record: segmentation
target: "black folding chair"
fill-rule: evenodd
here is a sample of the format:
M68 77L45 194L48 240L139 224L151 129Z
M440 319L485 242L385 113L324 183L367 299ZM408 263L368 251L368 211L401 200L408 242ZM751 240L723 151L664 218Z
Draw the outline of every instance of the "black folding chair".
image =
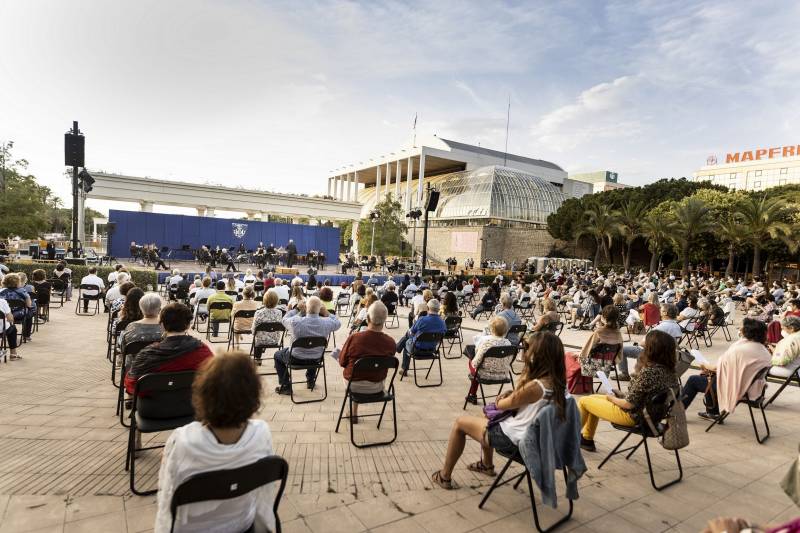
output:
M99 314L100 301L102 297L99 286L92 284L80 284L79 287L78 297L76 303L75 314L81 316L93 316ZM83 312L81 308L84 301L88 302L87 312ZM88 310L91 306L91 302L94 302L94 312L88 312ZM84 291L95 291L95 295L91 295L84 294Z
M539 533L548 533L554 530L571 519L574 505L573 500L568 498L569 506L568 513L553 524L548 527L543 529L540 524L531 475L524 462L519 451L515 450L514 454L510 455L499 450L496 450L497 454L508 459L506 464L495 478L491 486L478 505L481 510L495 489L509 483L515 482L514 487L516 489L525 477L526 478L534 521L534 525ZM502 478L513 463L520 464L523 468L523 472L513 476L501 482ZM565 466L563 469L565 484L568 484L568 474ZM567 402L574 402L575 398L568 398Z
M194 412L191 400L191 387L195 374L194 370L182 372L146 374L138 378L134 391L125 468L130 472L130 489L134 494L142 496L156 493L158 489L140 491L135 486L135 472L136 452L165 447L161 445L140 448L136 447L136 430L143 434L167 431L181 427L194 421ZM144 392L147 396L140 396Z
M501 385L496 395L491 395L488 397L497 397L502 391L505 384L510 384L513 390L514 384L511 369L511 365L518 352L518 348L514 345L508 346L494 346L490 348L484 353L483 357L474 374L470 376L470 382L478 382L482 401L484 406L486 405L486 397L483 386L486 385ZM481 376L481 371L483 367L489 359L508 359L508 364L509 372L505 378L492 379ZM462 410L466 409L468 401L465 399Z
M176 284L171 284L169 288L169 301L179 301L184 303L188 305L189 297L189 292L187 287Z
M293 341L289 350L287 369L289 376L291 396L291 401L296 404L300 404L318 402L324 401L327 397L327 384L325 368L325 350L327 346L327 338L323 337L301 337ZM294 384L307 382L303 381L296 382L292 381L292 370L302 370L306 371L310 369L315 370L315 377L309 388L313 391L316 386L316 382L321 371L323 377L324 389L322 398L307 400L295 400L295 393ZM293 351L296 349L320 349L320 354L318 358L309 359L293 357Z
M531 303L531 299L529 296L525 296L518 301L514 303L513 307L517 312L521 319L526 320L533 320L534 316L534 311L533 306Z
M386 329L391 329L398 328L400 324L399 322L399 318L397 310L397 301L388 311L387 315L388 319L385 325Z
M796 379L798 386L800 386L800 368L795 368L793 372L788 375L788 377L781 376L777 376L773 374L771 368L768 377L779 378L785 379L776 392L770 398L764 405L764 408L768 407L781 393L791 382L792 379Z
M0 357L2 358L4 363L7 363L8 354L7 341L6 322L6 318L5 314L0 313Z
M342 418L350 419L350 438L353 445L358 448L364 448L392 444L397 438L397 422L394 381L399 365L398 359L394 357L365 356L355 362L351 378L348 384L337 422L335 432L338 432ZM364 404L382 403L383 405L380 413L364 415L359 413L358 418L379 416L377 427L378 431L382 422L386 407L390 401L392 405L393 435L391 440L364 444L357 444L354 439L353 411L352 407L353 403ZM365 372L376 372L390 369L394 370L387 386L384 391L373 394L367 394L352 392L351 387L353 382L359 380ZM349 416L342 416L347 403L349 410Z
M125 384L125 378L127 370L131 363L131 359L145 347L153 343L146 341L137 341L126 344L121 353L120 380L118 391L117 405L115 414L119 416L120 424L124 427L129 427L129 424L125 423L124 418L124 414L125 410L123 406L124 402Z
M446 331L443 337L443 341L447 341L449 344L448 351L443 355L447 359L459 359L463 350L462 343L463 343L462 322L462 317L458 316L446 316L445 321ZM456 342L459 346L458 354L454 357L449 357L453 347Z
M759 444L763 444L770 436L770 430L767 419L765 409L768 403L765 403L765 395L767 387L766 379L771 367L763 367L754 377L746 391L743 397L738 400L736 405L743 404L747 404L751 420L756 439ZM766 435L762 438L759 433L753 411L754 407L760 409L766 430ZM749 389L759 380L763 380L764 384L759 395L755 398L749 398ZM730 414L723 410L719 415L705 430L707 432L718 423L722 424Z
M700 317L696 316L689 319L685 326L679 325L682 335L678 342L679 346L685 342L688 347L691 348L694 341L695 348L699 350L699 345L695 331L699 322Z
M728 321L731 313L725 313L723 318L719 324L713 324L711 329L709 333L709 338L713 337L720 329L723 333L724 337L727 342L730 342L732 339L732 335L730 331Z
M201 313L198 310L200 305L207 305L207 298L200 298L195 304L193 324L191 327L200 333L206 333L206 331L200 331L198 327L201 318L200 315L203 314L207 316L201 321L206 322L206 328L208 329L207 317L208 313L208 308L205 313Z
M227 349L237 348L241 345L236 339L236 335L251 335L251 329L236 329L235 325L237 318L250 319L252 320L257 310L245 310L241 309L236 311L235 313L232 313L229 326L229 336ZM250 344L252 345L252 340Z
M621 386L619 378L619 372L616 363L616 356L621 348L621 344L615 344L599 343L591 349L589 356L590 362L594 362L594 366L604 371L608 376L613 369L617 384L617 389L621 391ZM582 374L582 378L590 378L592 381L592 387L594 390L594 378L596 374L594 371L590 376ZM570 391L572 394L577 385L582 382L582 379L576 379ZM599 391L602 383L598 381L595 392Z
M414 382L417 387L424 388L441 386L443 383L443 376L440 350L442 346L443 333L425 332L415 336L409 356L411 361L412 371L414 375ZM438 362L440 377L438 383L422 385L418 381L416 365L416 360L430 360L431 362L425 377L426 382L434 365ZM421 343L429 344L435 347L431 349L418 349L417 346ZM401 382L405 375L404 373L401 378Z
M228 314L228 318L224 319L214 319L212 315L212 311L217 310L225 310L232 311L233 303L225 301L216 301L207 305L208 313L209 316L207 321L206 338L210 343L219 343L228 342L227 338L221 341L216 341L212 340L212 337L219 338L219 330L216 335L212 335L213 333L212 324L227 324L229 329L228 335L231 327L230 314Z
M47 280L51 287L51 305L53 302L53 298L57 296L58 303L58 307L63 307L64 305L67 293L67 287L66 283L62 280L58 278L52 278Z
M545 328L548 331L555 334L560 337L564 327L564 323L560 321L551 322L546 325Z
M257 366L262 366L264 350L271 349L279 350L283 348L286 330L285 326L280 322L263 322L256 325L252 343L251 344L250 354L253 358ZM258 332L280 332L280 342L256 345L256 340ZM259 375L277 375L277 372L259 372ZM272 358L274 361L274 352Z
M628 426L612 423L615 429L625 432L625 436L605 458L597 468L601 469L612 456L623 453L628 452L625 457L627 461L643 443L651 484L655 490L660 491L681 481L683 472L678 449L674 451L679 473L678 477L660 486L656 484L647 441L649 437L659 439L667 429L666 420L676 402L670 398L669 389L653 395L645 401L645 405L639 415L640 423L634 426ZM635 434L641 437L641 441L635 445L624 449L620 449L630 436ZM644 416L645 409L653 422L654 427L650 428ZM663 416L657 416L660 412Z
M259 459L255 462L235 469L217 470L199 473L189 477L175 489L170 504L170 508L172 519L170 532L174 531L174 527L178 508L182 505L213 500L225 500L242 496L271 482L279 482L279 487L273 505L276 533L281 533L281 526L278 514L278 507L284 491L288 475L288 463L280 456L274 455ZM255 531L253 524L246 532ZM187 525L191 528L191 523Z
M527 325L523 323L524 324L512 325L510 326L508 331L506 337L518 351L522 348L522 342L525 335L527 331Z
M24 344L28 341L23 333L25 328L24 324L28 319L28 315L29 311L23 300L6 300L9 307L14 318L14 324L20 326L18 330L21 340L20 344ZM19 318L20 310L23 318Z

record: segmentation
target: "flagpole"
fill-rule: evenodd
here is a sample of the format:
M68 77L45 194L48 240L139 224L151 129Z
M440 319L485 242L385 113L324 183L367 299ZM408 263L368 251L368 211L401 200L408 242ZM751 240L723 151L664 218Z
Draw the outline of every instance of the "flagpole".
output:
M505 167L507 162L508 144L509 131L510 117L510 108L511 104L510 93L509 95L507 113L506 139L505 140L504 164Z

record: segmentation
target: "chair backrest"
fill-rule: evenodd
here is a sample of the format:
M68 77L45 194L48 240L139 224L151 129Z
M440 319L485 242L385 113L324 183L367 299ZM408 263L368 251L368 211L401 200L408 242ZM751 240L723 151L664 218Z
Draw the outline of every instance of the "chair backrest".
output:
M350 382L364 379L362 373L374 373L381 370L395 370L386 389L391 388L395 376L399 367L399 360L395 357L365 356L360 358L355 362Z
M233 313L230 320L234 320L238 318L253 318L257 310L247 310L241 309Z
M282 458L278 456L269 456L260 459L256 462L233 469L208 471L199 473L189 477L175 489L170 504L172 519L171 531L173 530L176 517L176 513L179 506L203 501L232 499L241 496L272 482L280 481L279 487L274 500L273 509L277 527L279 527L278 508L280 500L284 491L288 473L288 463Z
M424 332L417 335L414 340L413 345L414 350L418 344L427 344L436 345L436 348L433 350L437 349L439 344L443 338L443 334L434 332Z
M264 282L262 281L255 281L253 285L254 285L254 290L259 293L264 291Z
M208 298L201 298L197 301L197 305L203 305L207 304L207 302Z
M517 355L517 347L512 345L502 345L500 346L494 346L487 349L483 356L483 360L481 366L486 359L497 358L507 358Z
M141 417L153 419L165 419L192 416L194 412L191 400L192 393L191 389L195 371L183 371L146 374L138 378L135 386L133 412L137 412ZM140 396L141 392L145 392L146 396Z
M60 279L58 278L53 278L46 280L51 284L52 290L60 292L64 291L66 288L66 283Z
M126 356L131 355L135 355L145 347L157 341L136 341L125 344L124 349L124 353Z
M772 366L766 366L760 370L753 378L749 386L745 391L742 401L759 402L763 401L765 393L767 387L767 383L766 379ZM759 381L763 381L764 384L758 396L754 398L749 398L749 390Z
M99 291L99 286L94 284L81 284L80 283L79 288L81 291L86 290Z
M255 328L255 332L269 332L286 331L285 326L280 322L262 322L257 324Z
M592 359L601 360L607 362L613 361L620 349L621 344L615 344L599 343L591 349L589 356Z
M563 323L559 321L553 321L548 323L545 327L545 329L555 334L558 334L561 328L563 328Z
M646 411L656 429L655 435L650 427L642 415L640 426L643 431L647 431L652 437L660 437L667 428L660 424L670 413L674 403L669 394L669 390L667 389L653 394L645 399L645 403L642 409L642 412Z
M516 336L517 341L516 345L520 343L527 330L527 324L520 324L516 325L511 325L506 336L507 338Z
M461 328L462 322L462 317L452 315L454 316L449 316L445 317L445 325L449 333L456 331Z
M301 337L294 340L291 345L290 349L290 353L296 349L300 349L309 350L317 348L321 348L320 357L324 356L324 351L327 346L327 338L318 336L309 336L307 337Z
M214 310L232 310L233 306L233 302L221 301L215 301L208 305L209 311Z
M230 296L234 297L238 296L239 293L238 290L226 290L225 293L226 294Z

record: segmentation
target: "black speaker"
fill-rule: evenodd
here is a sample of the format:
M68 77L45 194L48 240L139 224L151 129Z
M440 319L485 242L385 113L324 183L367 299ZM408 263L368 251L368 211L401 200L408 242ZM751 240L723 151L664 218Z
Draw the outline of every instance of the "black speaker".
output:
M65 136L65 166L84 167L84 156L85 138L81 135L77 135L66 133Z
M113 235L115 231L116 227L116 223L114 222L109 222L106 227L108 236L109 235Z
M348 241L347 245L348 249L353 247L353 239L348 239Z
M435 211L438 204L440 193L436 190L431 190L429 194L426 210L429 211Z

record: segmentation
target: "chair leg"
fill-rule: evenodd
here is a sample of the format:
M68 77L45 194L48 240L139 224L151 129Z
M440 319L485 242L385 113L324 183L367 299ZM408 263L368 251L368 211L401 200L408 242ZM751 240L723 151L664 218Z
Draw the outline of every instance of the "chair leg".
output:
M765 408L769 406L780 394L790 383L793 378L796 378L798 382L798 385L800 385L800 377L798 374L799 370L798 370L787 378L781 385L777 391L770 398L763 406Z
M729 414L728 412L724 411L720 413L720 415L706 428L705 432L709 432L717 423L722 424Z
M766 435L762 438L760 437L752 407L749 403L748 405L749 411L756 439L759 444L763 444L770 436L770 431L767 420L763 404L760 408L765 425L766 429Z
M341 407L335 430L335 433L339 433L338 432L342 419L345 406L348 400L350 395L349 392L349 386L347 391Z
M610 458L618 453L622 453L624 450L618 452L619 448L624 444L631 435L631 433L627 432L624 437L615 447L604 459L599 465L597 469L601 469Z
M647 438L644 438L644 442L645 454L646 456L651 484L655 490L660 491L681 481L682 480L683 472L678 450L674 450L679 471L679 477L664 484L659 486L655 482L649 450L647 443Z
M506 472L511 465L513 460L509 458L506 464L500 472L495 478L491 486L479 504L478 506L481 510L484 505L488 500L492 493L500 484L500 482Z

